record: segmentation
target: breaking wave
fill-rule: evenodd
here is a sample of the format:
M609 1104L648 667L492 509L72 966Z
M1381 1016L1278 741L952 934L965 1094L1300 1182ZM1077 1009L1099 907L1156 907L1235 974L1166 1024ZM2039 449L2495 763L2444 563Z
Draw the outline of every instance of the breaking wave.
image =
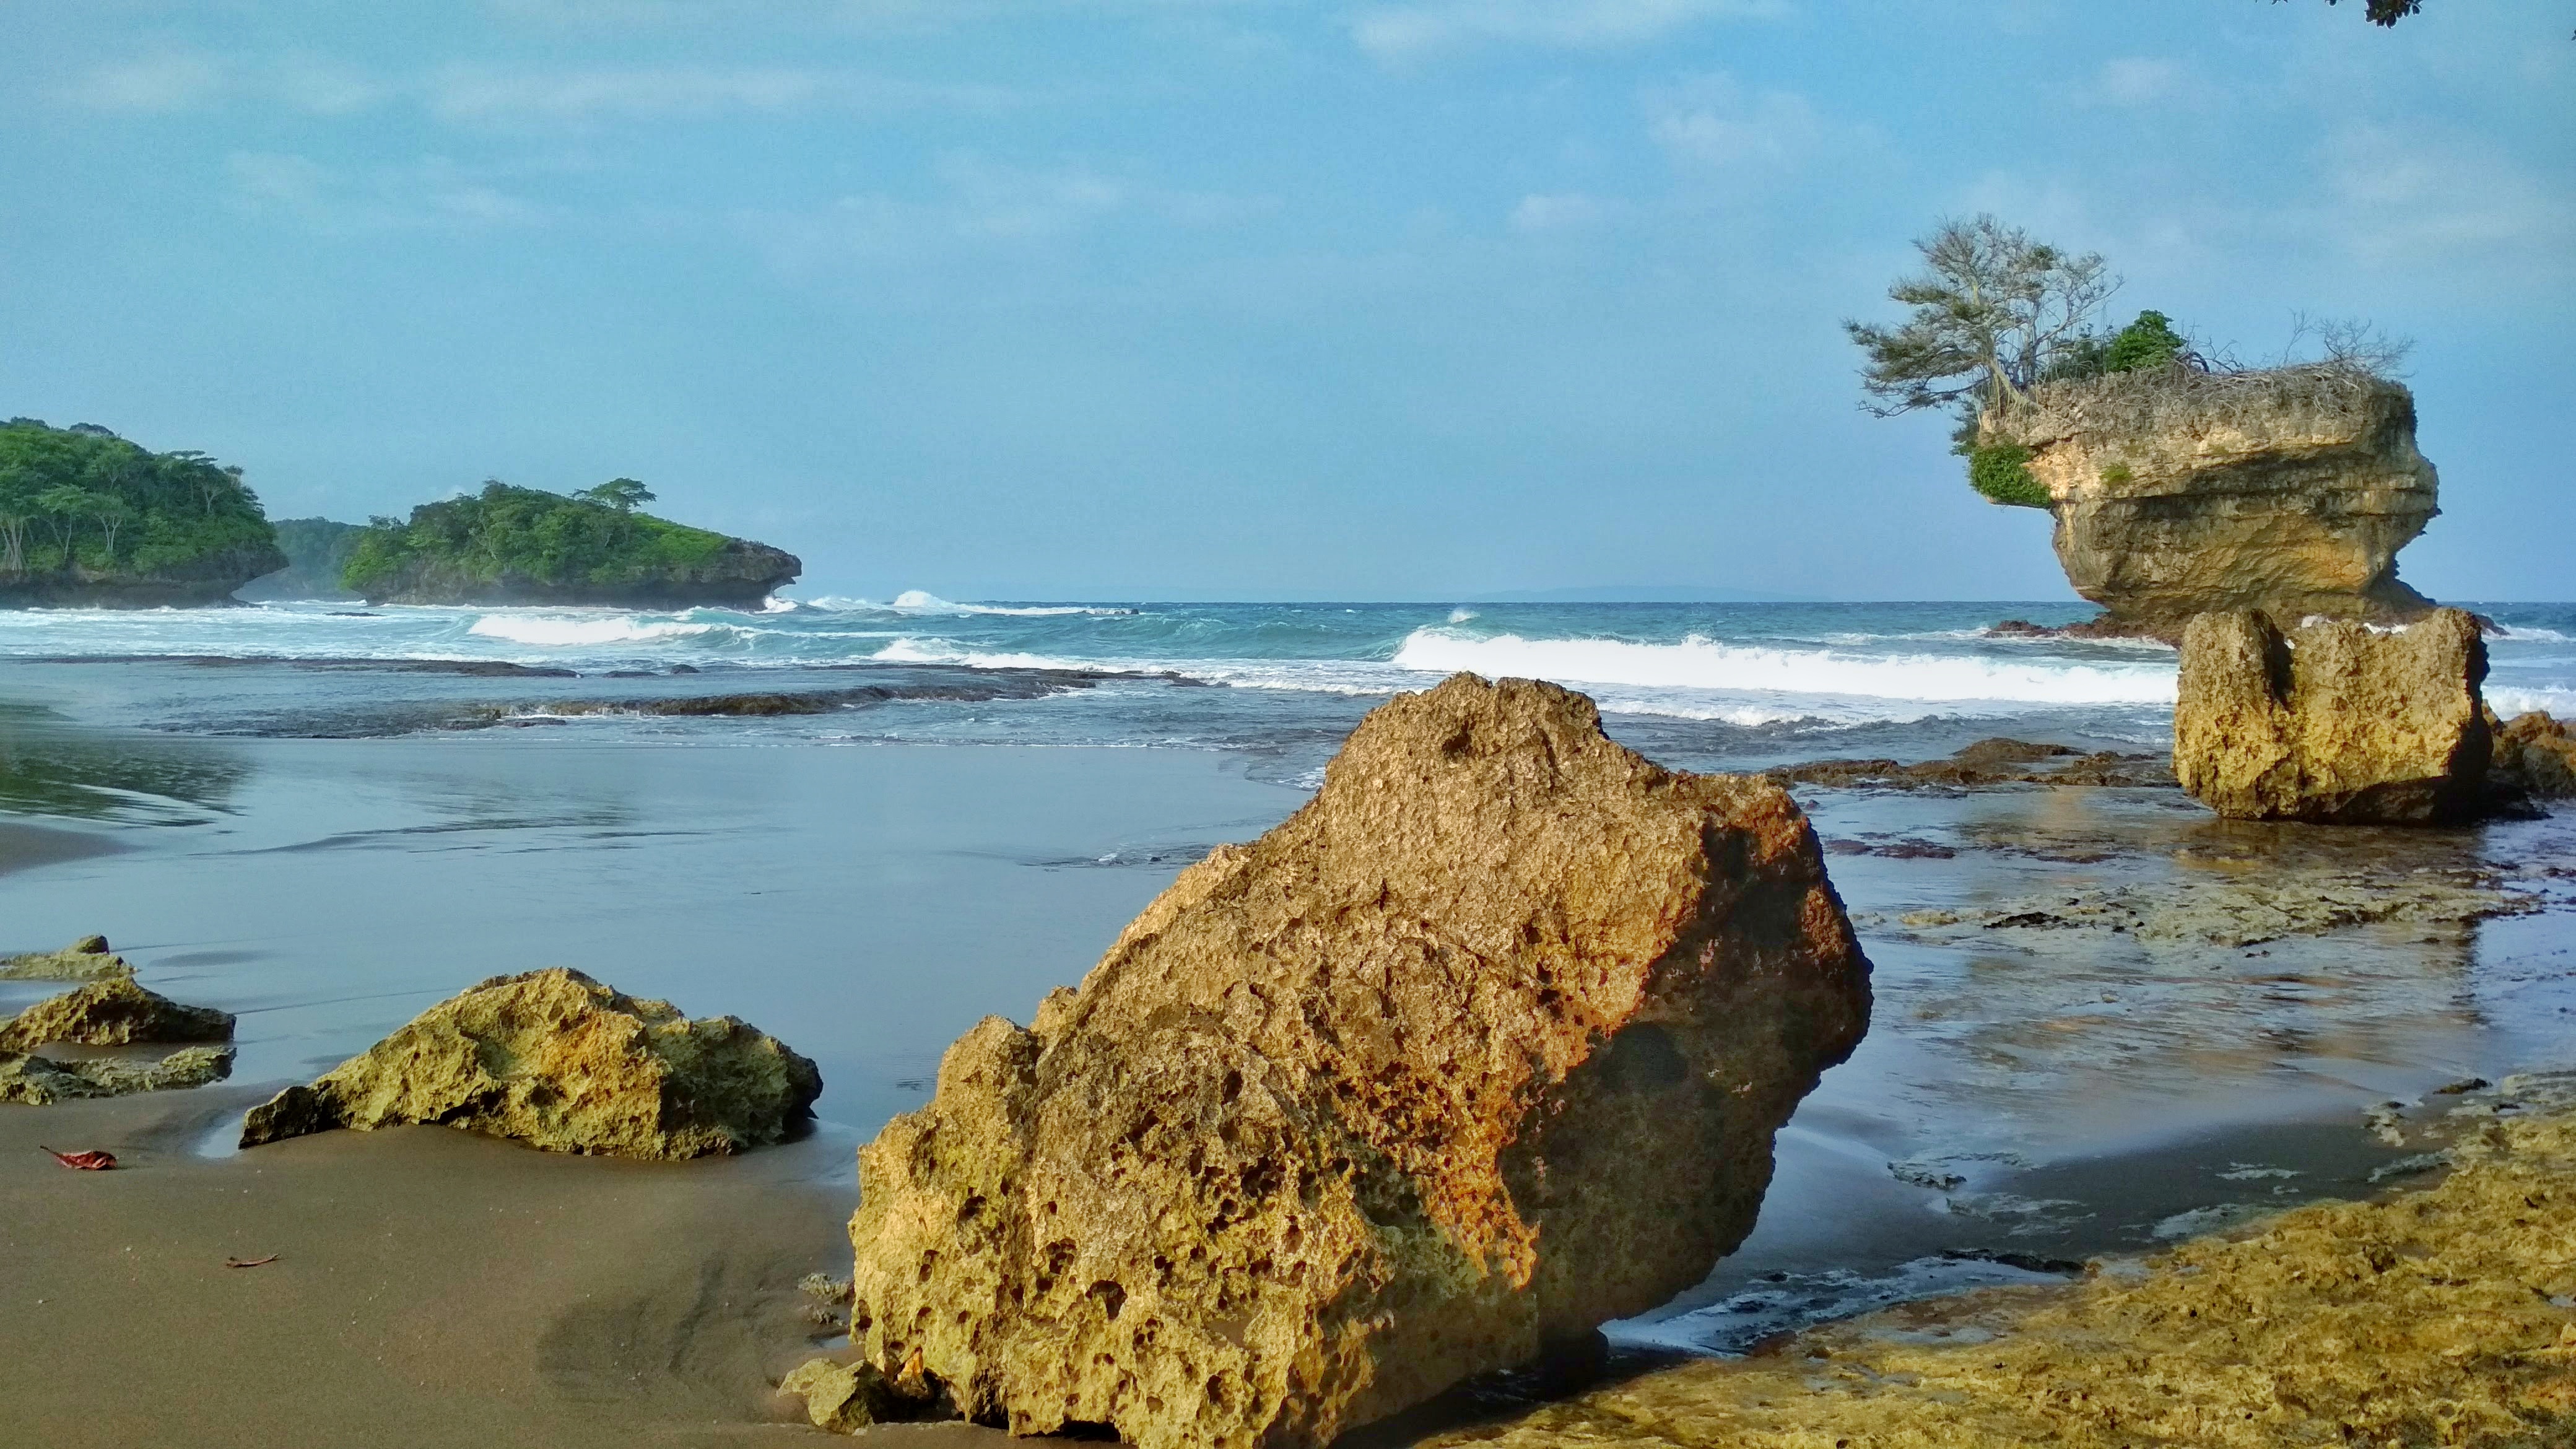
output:
M535 647L576 647L623 643L639 643L702 637L719 629L722 625L668 621L650 622L630 616L611 618L571 618L517 614L493 614L477 619L467 632L476 636Z
M2162 705L2175 699L2176 672L2170 663L2051 663L1956 654L1866 654L1840 651L1728 645L1695 634L1669 645L1593 638L1534 639L1508 634L1481 638L1442 628L1422 628L1406 637L1392 661L1405 669L1541 678L1561 683L1805 696L1828 695L1916 701L2008 701L2045 705Z

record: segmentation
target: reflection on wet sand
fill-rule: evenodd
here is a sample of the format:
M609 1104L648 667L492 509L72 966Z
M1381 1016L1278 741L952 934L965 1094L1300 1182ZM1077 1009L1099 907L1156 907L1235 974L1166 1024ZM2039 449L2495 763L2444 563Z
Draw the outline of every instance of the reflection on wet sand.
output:
M0 703L0 811L77 819L159 824L199 823L211 812L224 813L251 769L246 758L210 742L141 734L107 736L93 729L75 729L40 707Z
M1786 1131L1762 1227L1701 1289L1619 1335L1637 1345L1741 1346L1779 1328L1970 1282L2018 1281L2033 1265L2148 1247L2251 1211L2369 1190L2406 1157L2406 1129L2372 1134L2364 1112L2478 1073L2493 1077L2576 1044L2576 985L2560 964L2576 821L2545 820L2448 831L2339 830L2217 823L2173 792L2037 788L1933 798L1862 792L1801 792L1821 835L1861 846L1837 853L1833 874L1875 964L1873 1030L1851 1062L1833 1071Z

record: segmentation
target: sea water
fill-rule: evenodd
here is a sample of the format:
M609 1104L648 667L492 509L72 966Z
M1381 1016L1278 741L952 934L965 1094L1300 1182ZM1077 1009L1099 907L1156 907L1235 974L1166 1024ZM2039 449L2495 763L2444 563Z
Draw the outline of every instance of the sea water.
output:
M1157 745L1240 751L1308 775L1368 706L1458 671L1549 679L1591 694L1615 734L1675 766L1737 768L1829 754L1929 757L1986 734L2038 735L2093 747L2160 749L2169 735L2176 654L2158 643L1996 636L1988 627L2009 616L2061 623L2089 611L2065 605L1994 603L1722 604L1313 604L953 603L916 591L882 602L836 597L773 602L762 611L376 607L310 603L199 610L0 612L0 659L48 663L10 676L60 709L180 734L352 737L563 721L604 736L743 742ZM2491 642L2490 700L2507 715L2536 707L2576 715L2576 605L2483 605L2503 629ZM809 690L864 692L814 713L671 717L628 707L681 697Z

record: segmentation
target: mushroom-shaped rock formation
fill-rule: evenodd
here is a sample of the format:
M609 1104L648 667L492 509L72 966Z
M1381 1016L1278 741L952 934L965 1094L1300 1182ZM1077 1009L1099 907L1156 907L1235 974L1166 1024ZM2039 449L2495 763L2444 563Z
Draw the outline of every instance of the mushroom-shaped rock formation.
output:
M1351 735L1310 803L1252 845L1222 848L1189 869L1133 922L1080 987L1051 994L1029 1031L990 1017L949 1048L929 1106L895 1120L861 1153L853 1318L861 1361L892 1382L1024 1435L1091 1425L1152 1449L1319 1445L1483 1371L1525 1363L1693 1285L1750 1230L1771 1175L1773 1133L1866 1029L1869 975L1807 822L1784 789L1756 778L1671 773L1608 740L1590 700L1547 684L1460 676L1377 709Z

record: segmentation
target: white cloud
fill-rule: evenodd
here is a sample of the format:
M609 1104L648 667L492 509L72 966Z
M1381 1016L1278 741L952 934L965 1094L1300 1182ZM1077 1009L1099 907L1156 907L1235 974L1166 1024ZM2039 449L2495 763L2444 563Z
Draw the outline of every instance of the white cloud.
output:
M1649 135L1677 165L1693 170L1793 170L1825 147L1829 130L1803 95L1784 90L1749 91L1729 75L1713 74L1649 92L1646 103Z
M2139 57L2111 59L2100 68L2090 94L2100 102L2121 106L2146 106L2174 98L2182 91L2185 78L2181 67L2170 61Z
M1509 226L1516 231L1529 234L1588 230L1610 222L1625 209L1624 204L1582 193L1531 194L1521 198L1509 216Z
M1685 28L1719 19L1770 18L1786 13L1785 0L1420 0L1361 11L1350 24L1358 46L1381 62L1403 62L1440 52L1498 43L1582 49L1607 49L1643 44Z
M784 272L805 273L853 263L872 265L951 259L964 253L1043 245L1118 222L1141 221L1192 228L1230 225L1277 210L1276 198L1174 189L1081 165L1033 168L1010 165L967 154L952 154L936 163L934 193L920 199L877 193L851 195L813 211L747 213L737 218L738 227Z
M142 113L161 113L187 109L217 96L227 84L226 67L209 56L177 52L165 52L95 66L68 89L69 97L94 109Z
M2519 264L2542 274L2566 275L2576 257L2576 190L2557 178L2545 182L2486 142L2453 136L2428 136L2383 125L2365 124L2346 127L2326 138L2324 177L2333 234L2364 264L2486 272L2497 264Z
M533 223L545 219L547 209L501 190L484 174L442 157L430 157L412 165L355 172L336 170L297 153L234 152L225 162L236 206L251 214L287 217L318 230L335 233L427 228L479 229Z

